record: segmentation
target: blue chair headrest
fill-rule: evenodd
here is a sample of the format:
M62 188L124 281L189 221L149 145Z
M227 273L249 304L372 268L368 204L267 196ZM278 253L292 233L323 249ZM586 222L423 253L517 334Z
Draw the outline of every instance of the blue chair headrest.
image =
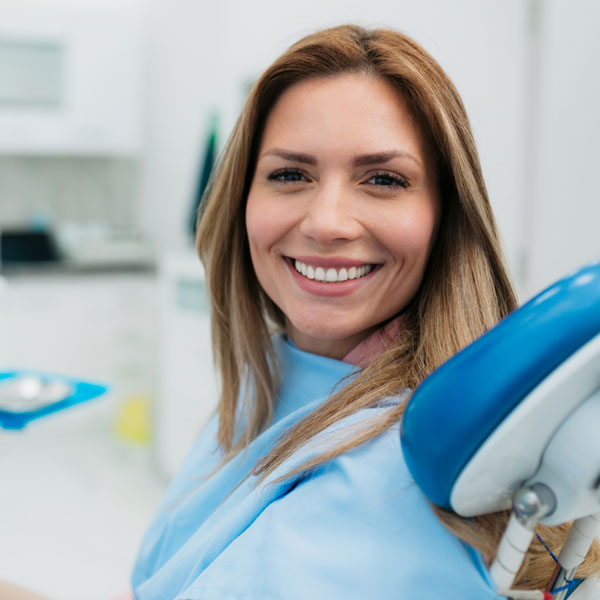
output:
M495 327L449 360L429 376L412 395L403 418L401 433L402 448L407 465L415 481L429 499L439 506L450 508L450 498L454 482L477 450L528 393L550 374L559 365L600 332L600 262L587 266L549 287L503 320Z

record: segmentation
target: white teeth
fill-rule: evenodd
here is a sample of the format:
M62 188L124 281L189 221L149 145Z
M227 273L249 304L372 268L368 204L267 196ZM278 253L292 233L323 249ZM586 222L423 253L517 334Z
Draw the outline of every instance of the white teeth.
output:
M337 269L333 268L313 267L295 259L294 266L297 272L308 278L323 282L332 283L345 281L349 279L356 279L364 276L372 271L374 265L365 265L358 267L354 267Z
M315 280L320 281L325 281L325 270L321 267L317 267L315 270Z
M325 280L328 282L334 282L338 281L338 274L335 268L329 268L326 273L325 276Z

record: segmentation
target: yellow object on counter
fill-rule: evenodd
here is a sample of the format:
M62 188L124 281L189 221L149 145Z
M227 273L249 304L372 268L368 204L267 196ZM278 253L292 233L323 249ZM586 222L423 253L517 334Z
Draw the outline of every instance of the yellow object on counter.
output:
M115 425L115 431L118 437L126 441L144 444L148 443L150 439L150 412L149 408L150 402L148 396L138 395L131 395L124 399L120 408Z

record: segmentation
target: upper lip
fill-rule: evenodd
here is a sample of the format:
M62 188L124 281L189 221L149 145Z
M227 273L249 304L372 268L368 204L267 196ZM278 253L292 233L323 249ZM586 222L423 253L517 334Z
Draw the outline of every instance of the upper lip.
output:
M288 256L292 260L297 260L313 267L332 268L340 269L342 268L361 267L359 266L379 264L374 262L342 257L330 257L308 256Z

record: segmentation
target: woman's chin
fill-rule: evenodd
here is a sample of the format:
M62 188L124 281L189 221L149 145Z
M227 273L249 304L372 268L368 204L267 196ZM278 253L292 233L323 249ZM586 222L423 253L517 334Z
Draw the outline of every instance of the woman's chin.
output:
M287 328L287 335L296 346L302 350L316 354L338 359L342 359L347 354L358 344L370 334L373 328L364 330L345 327L333 327L332 324L317 327L314 323L305 327L300 328L288 321Z

